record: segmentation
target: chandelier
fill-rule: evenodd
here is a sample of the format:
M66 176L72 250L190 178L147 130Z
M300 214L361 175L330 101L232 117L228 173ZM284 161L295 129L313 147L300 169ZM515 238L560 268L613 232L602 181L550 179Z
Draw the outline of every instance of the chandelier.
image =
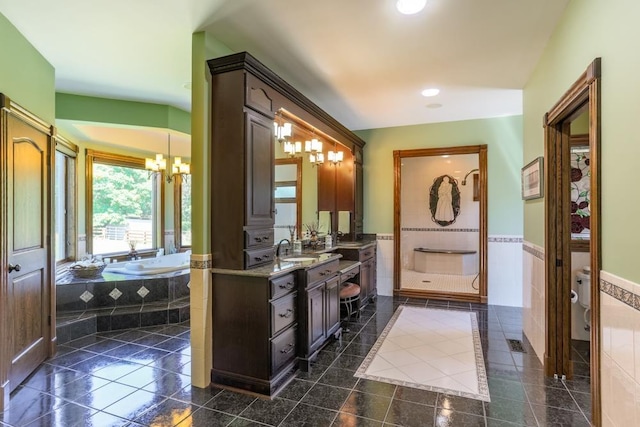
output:
M173 177L178 175L185 177L190 174L190 165L187 163L183 163L181 157L177 156L173 157L173 163L171 166L170 172L167 171L167 160L171 163L171 155L170 151L171 137L168 133L168 152L167 159L163 158L163 154L156 154L155 159L149 158L145 158L145 169L149 171L149 177L157 173L161 175L165 175L167 184L173 182Z

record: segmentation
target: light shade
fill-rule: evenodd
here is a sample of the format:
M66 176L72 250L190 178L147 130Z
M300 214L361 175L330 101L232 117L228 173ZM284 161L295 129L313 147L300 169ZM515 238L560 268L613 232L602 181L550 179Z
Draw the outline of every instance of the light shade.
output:
M415 14L421 11L425 7L427 0L397 0L396 7L400 13L408 15Z

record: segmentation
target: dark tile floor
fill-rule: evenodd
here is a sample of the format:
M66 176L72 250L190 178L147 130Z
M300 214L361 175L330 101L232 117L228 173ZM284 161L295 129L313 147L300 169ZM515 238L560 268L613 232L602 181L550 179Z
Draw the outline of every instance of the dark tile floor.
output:
M380 297L376 303L365 307L360 318L349 325L350 332L344 334L342 348L335 341L321 352L310 373L301 373L272 401L214 388L202 390L190 386L189 324L168 325L90 335L60 346L56 357L48 361L11 395L11 409L0 414L0 425L21 426L237 426L476 426L549 425L587 426L590 410L589 380L588 375L588 346L576 341L573 357L581 363L578 376L572 381L561 382L544 377L541 365L525 339L523 345L526 353L510 352L506 339L523 339L521 313L519 308ZM491 396L490 403L355 378L353 374L399 304L477 311Z

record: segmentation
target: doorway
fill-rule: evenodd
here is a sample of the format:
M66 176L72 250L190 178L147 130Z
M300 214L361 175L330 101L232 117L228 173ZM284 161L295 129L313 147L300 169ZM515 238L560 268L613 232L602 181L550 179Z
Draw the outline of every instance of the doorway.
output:
M582 273L582 280L588 279L591 285L589 292L589 314L584 318L589 325L589 342L592 419L599 426L601 417L600 394L600 311L599 274L601 266L600 234L600 58L596 58L560 100L544 116L545 134L545 269L547 328L544 361L547 376L572 379L580 367L573 348L572 325L572 268L576 266L576 254L586 251L591 271ZM587 157L590 177L587 199L584 191L572 192L581 164L575 160L585 161ZM572 135L572 124L587 114L587 136ZM588 225L588 233L584 232L584 225Z
M403 296L473 302L487 302L487 273L486 269L487 239L487 191L486 168L487 145L394 151L395 186L394 209L394 294Z

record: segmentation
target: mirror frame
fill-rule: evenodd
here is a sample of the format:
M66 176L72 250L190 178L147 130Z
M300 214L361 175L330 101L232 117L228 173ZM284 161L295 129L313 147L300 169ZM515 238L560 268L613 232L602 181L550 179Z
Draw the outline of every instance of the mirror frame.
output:
M393 151L394 159L394 295L416 298L429 298L456 301L487 303L488 288L487 277L487 259L488 237L487 206L487 144L470 146L435 148L429 149L397 150ZM459 154L478 154L479 166L479 201L480 205L479 232L479 293L477 294L402 289L400 285L401 277L401 164L402 158L452 155Z

